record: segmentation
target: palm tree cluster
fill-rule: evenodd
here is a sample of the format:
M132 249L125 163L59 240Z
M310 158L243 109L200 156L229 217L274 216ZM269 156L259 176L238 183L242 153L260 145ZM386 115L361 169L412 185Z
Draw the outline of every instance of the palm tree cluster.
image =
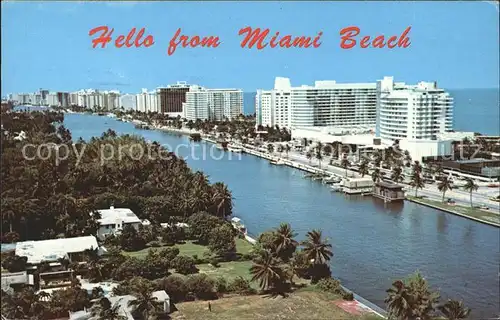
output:
M222 217L232 214L232 196L226 185L220 183L210 184L206 175L201 172L192 172L185 161L155 142L147 143L144 139L129 135L119 136L111 130L87 142L80 139L73 143L69 130L63 126L63 114L51 112L16 113L10 112L2 114L1 146L2 176L2 231L10 234L9 238L34 239L55 238L58 234L66 237L96 234L98 214L90 216L90 212L111 206L131 208L141 219L148 219L155 224L168 221L170 217L187 217L196 212L203 211ZM42 146L42 157L36 155L30 145ZM15 139L20 131L25 131L26 140Z
M412 171L410 178L410 184L414 189L415 187L415 197L417 197L418 193L418 189L422 189L426 186L423 179L422 172L423 169L419 161L415 161L412 165L411 167Z
M418 272L404 280L397 280L393 282L392 287L387 290L387 296L385 301L389 315L389 319L400 320L427 320L434 319L437 315L438 309L448 319L452 320L467 319L471 310L465 307L462 301L449 300L443 304L439 305L440 294L430 289L428 283Z
M331 247L327 240L322 238L322 233L318 230L313 230L307 233L306 240L300 243L295 240L296 234L289 224L282 223L277 229L263 233L259 238L255 251L255 257L250 272L252 275L252 281L257 281L263 291L269 291L283 294L293 283L294 276L305 278L311 278L315 281L325 277L330 277L330 271L328 263L333 255ZM300 245L302 248L298 251Z

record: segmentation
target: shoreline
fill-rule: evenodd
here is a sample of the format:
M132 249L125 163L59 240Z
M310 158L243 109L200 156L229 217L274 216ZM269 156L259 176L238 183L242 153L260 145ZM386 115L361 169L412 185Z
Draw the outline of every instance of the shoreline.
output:
M500 224L492 221L485 220L475 217L462 213L455 211L455 210L443 208L429 203L424 202L414 198L415 197L410 197L406 196L405 200L412 202L444 212L462 217L471 220L481 223L500 228Z

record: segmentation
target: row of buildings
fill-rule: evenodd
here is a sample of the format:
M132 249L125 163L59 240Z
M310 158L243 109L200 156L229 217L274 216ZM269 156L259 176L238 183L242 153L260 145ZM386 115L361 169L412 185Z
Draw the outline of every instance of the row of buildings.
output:
M89 108L98 107L103 110L110 111L119 109L126 110L134 110L144 112L157 112L174 116L180 116L189 120L215 120L232 119L243 113L243 91L239 89L209 89L196 85L191 85L184 82L177 82L176 84L160 87L153 90L142 89L141 93L135 94L121 94L118 90L104 91L89 89L73 92L52 92L42 89L34 93L10 94L8 99L19 105L34 105L68 107L74 105Z
M314 86L304 86L293 87L289 79L278 77L275 81L275 87L270 90L257 90L255 103L256 107L257 124L290 128L293 138L304 138L326 142L343 141L346 135L356 136L355 140L361 140L360 132L366 136L365 143L360 142L355 144L373 144L373 138L378 138L384 145L392 145L397 141L402 149L408 150L414 159L430 156L447 155L451 153L451 142L456 138L452 132L453 126L453 99L448 92L438 87L436 82L421 82L415 85L409 85L402 82L394 82L393 76L371 83L338 83L334 81L316 81Z

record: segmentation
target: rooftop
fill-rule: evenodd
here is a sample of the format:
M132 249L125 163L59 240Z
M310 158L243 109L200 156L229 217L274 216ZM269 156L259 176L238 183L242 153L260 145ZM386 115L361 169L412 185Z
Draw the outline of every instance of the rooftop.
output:
M129 223L141 223L141 220L137 217L133 211L127 208L115 208L112 206L108 209L102 209L97 211L101 214L101 218L97 221L102 225L114 224L118 222Z
M380 186L389 189L401 189L404 187L402 186L397 184L384 181L380 181L375 184L378 186Z
M96 238L93 236L85 236L83 237L66 238L34 241L30 241L18 242L16 245L15 254L19 256L26 256L28 259L27 263L36 264L45 261L56 261L60 258L64 258L69 253L83 252L87 249L95 249L99 248Z

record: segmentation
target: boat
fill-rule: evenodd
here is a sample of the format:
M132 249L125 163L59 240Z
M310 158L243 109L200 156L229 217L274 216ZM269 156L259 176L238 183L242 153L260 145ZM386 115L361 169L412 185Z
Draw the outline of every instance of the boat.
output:
M228 150L232 152L240 153L244 150L240 147L232 146L228 146Z
M337 192L341 192L343 188L343 187L342 183L338 183L334 184L330 186L331 190L332 191Z
M328 177L323 178L322 182L325 184L335 184L341 182L342 179L338 177L332 176Z
M284 165L284 162L280 159L278 160L270 160L270 162L269 163L273 165Z
M233 217L230 222L231 222L232 226L237 230L245 235L247 234L247 230L244 224L243 224L241 219L237 217Z

